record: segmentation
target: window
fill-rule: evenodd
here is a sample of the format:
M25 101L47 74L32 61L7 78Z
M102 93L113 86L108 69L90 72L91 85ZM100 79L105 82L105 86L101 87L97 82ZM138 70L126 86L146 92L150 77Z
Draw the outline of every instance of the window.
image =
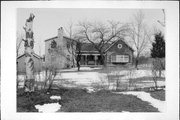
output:
M122 48L122 44L118 44L117 46L120 50Z
M113 55L111 57L111 62L116 62L116 57L117 56Z
M129 62L129 56L127 55L115 55L111 57L111 61L113 62L120 63L124 63Z

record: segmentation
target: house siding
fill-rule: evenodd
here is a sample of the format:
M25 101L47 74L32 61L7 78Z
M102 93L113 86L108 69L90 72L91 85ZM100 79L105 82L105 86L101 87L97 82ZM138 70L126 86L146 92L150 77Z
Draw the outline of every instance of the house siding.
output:
M72 67L73 63L72 61L74 60L71 60L75 58L73 56L69 51L72 51L71 45L68 51L67 45L67 42L72 42L72 40L65 37L63 37L62 29L60 30L58 30L58 36L53 38L53 39L45 41L45 64L46 66L50 66L52 65L56 66L57 69L68 68L68 67ZM57 44L57 48L60 50L57 52L55 52L49 53L49 49L53 49L51 47L51 42L54 40Z
M17 69L18 74L22 74L20 73L24 74L26 72L25 65L25 55L23 55L23 56L18 58L17 60L18 64ZM41 71L42 70L42 66L43 64L41 59L34 56L33 55L34 64L34 68L35 72Z
M107 54L107 63L110 64L111 64L111 59L113 55L128 55L129 57L129 63L132 63L133 59L133 50L130 49L130 47L128 47L128 45L122 41L120 40L118 41L112 46L108 49ZM123 46L120 48L118 48L118 44L121 44Z

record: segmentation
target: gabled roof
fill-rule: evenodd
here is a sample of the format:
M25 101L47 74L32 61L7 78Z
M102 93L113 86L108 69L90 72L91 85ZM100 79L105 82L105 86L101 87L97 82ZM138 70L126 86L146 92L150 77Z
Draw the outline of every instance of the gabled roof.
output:
M35 53L33 53L33 56L37 58L37 59L41 59L43 58ZM25 56L25 53L21 55L16 58L18 59L22 57Z
M45 40L45 42L58 38L58 36L56 36ZM71 40L74 40L75 42L75 40L66 36L63 36L63 38Z
M97 50L92 43L83 43L82 48L81 47L82 52L97 52ZM112 43L111 44L109 43L104 46L103 51L105 51L105 52L109 50L112 46L118 42L120 41L118 40L117 40ZM126 44L129 49L133 51L134 51L127 43L122 40L121 41L125 43L123 44Z
M128 48L134 52L134 50L123 40L119 40L122 42L126 45L127 45ZM111 47L118 42L120 41L118 40L112 44L111 45L111 46L108 46L110 47L106 49L105 52L109 50Z
M48 40L52 40L58 37L56 36L45 40L45 42L50 41Z

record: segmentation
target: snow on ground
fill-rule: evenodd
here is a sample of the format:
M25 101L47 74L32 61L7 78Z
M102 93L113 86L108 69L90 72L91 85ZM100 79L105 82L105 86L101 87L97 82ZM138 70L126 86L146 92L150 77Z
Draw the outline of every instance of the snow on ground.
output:
M97 67L92 68L90 67L80 67L80 70L83 71L88 71L101 69L103 68ZM78 70L77 66L76 68L65 69L59 70L62 71L78 71Z
M50 99L55 100L60 100L61 98L61 96L51 96Z
M48 103L50 104L39 105L35 105L35 108L38 109L39 112L48 113L53 113L58 111L61 107L62 106L58 103Z
M131 92L114 92L117 94L121 94L132 95L136 96L142 100L145 101L149 102L151 105L157 108L159 108L157 109L161 112L165 112L165 108L166 104L165 101L158 100L153 98L153 97L150 96L150 93L147 93L142 91L138 92L137 91L133 91Z
M92 87L86 87L87 92L90 93L95 92L94 88Z
M120 78L125 79L129 79L130 77L136 79L134 78L147 77L151 77L152 75L152 71L150 70L121 70L119 71L113 71L108 74L111 75L124 75L124 76ZM165 71L162 71L162 77L165 77Z
M108 76L111 75L117 76L120 75L120 82L128 84L129 78L134 79L142 77L152 77L151 70L121 70L111 71L108 73L102 73L95 71L85 71L87 70L102 69L100 68L95 68L85 67L81 67L81 70L83 71L77 72L76 68L69 69L73 71L69 72L66 72L58 73L55 79L54 83L62 85L62 84L66 87L76 87L77 85L80 86L92 87L93 84L110 85L109 88L110 88L114 89L116 84L113 83L109 84L108 81ZM136 87L150 87L154 86L154 82L151 80L143 80L139 82L134 83L136 84ZM38 81L44 81L45 79L45 73L44 71L39 74L36 74L35 76L35 80ZM20 86L23 86L23 79L25 79L25 76L23 75L19 75L18 78L21 82L20 81ZM158 86L164 86L166 82L162 81L158 81ZM162 71L162 76L165 76L165 71ZM65 82L61 82L64 81L66 81L66 85ZM91 91L93 90L89 90L87 91ZM66 70L68 70L67 68ZM110 79L112 79L111 77ZM70 83L67 83L68 82Z

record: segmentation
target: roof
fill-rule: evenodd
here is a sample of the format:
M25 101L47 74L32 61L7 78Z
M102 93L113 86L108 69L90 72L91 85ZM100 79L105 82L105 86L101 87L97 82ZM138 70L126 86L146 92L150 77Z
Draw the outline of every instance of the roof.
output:
M120 41L122 42L126 45L127 45L128 48L134 52L134 50L123 40ZM107 51L115 44L120 40L117 40L117 41L111 44L111 46L108 46L110 47L105 50L106 51Z
M45 40L45 42L58 38L58 36L56 36ZM75 40L66 36L63 36L63 38L71 40L74 40L75 42Z
M92 52L93 50L93 52L97 51L97 50L93 44L91 43L83 43L82 48L81 47L82 52L86 52L87 51ZM103 48L104 50L108 48L111 44L106 44ZM97 45L98 45L98 44L97 43Z
M81 47L82 52L97 52L97 50L92 43L83 43L82 48ZM114 44L115 44L120 40L116 40L118 41L115 41L112 43L111 44L109 43L104 46L103 51L105 51L105 52L109 50ZM134 51L125 41L121 40L123 42L127 45L127 47L133 51Z
M33 56L37 58L37 59L41 59L43 58L35 53L33 53ZM18 59L22 57L25 56L25 53L21 55L16 58Z

